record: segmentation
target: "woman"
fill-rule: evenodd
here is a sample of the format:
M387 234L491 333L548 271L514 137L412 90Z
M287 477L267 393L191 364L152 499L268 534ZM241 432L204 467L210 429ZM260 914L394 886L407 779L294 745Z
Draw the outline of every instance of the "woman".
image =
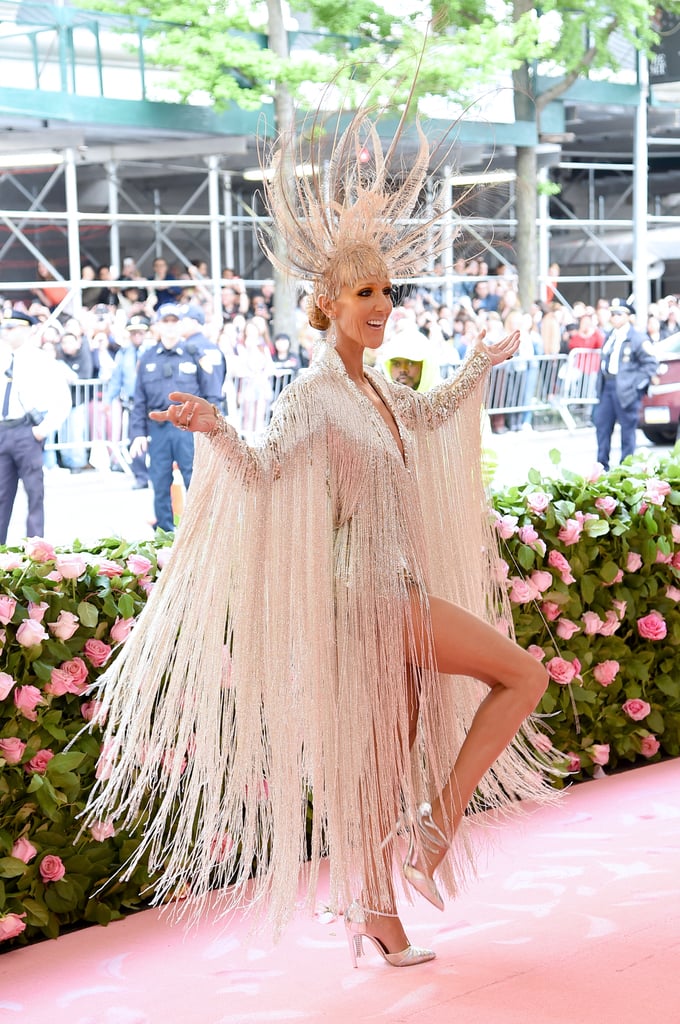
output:
M105 753L88 820L135 821L157 793L163 806L150 814L141 846L163 873L155 894L159 901L188 887L200 907L223 884L225 905L265 909L276 930L295 912L301 871L306 877L307 904L314 905L321 855L330 858L330 905L342 908L354 963L366 936L390 965L404 966L432 959L434 952L410 946L397 913L392 864L400 832L408 831L404 880L441 909L440 883L451 896L472 864L466 809L505 807L521 797L550 797L528 743L512 739L545 690L546 670L507 636L509 611L494 572L496 558L479 461L481 391L490 366L512 356L520 340L516 333L489 348L480 334L458 375L422 396L364 366L364 354L380 348L392 306L391 278L421 275L434 246L444 247L438 216L418 219L430 152L422 132L414 161L398 192L374 130L360 114L338 141L324 181L289 178L279 157L265 189L286 264L264 243L269 258L314 285L309 323L326 335L311 366L282 393L261 444L249 447L210 404L181 393L155 418L204 435L197 445L197 467L181 532L141 622L104 681L99 721L106 722ZM371 167L357 157L370 145Z

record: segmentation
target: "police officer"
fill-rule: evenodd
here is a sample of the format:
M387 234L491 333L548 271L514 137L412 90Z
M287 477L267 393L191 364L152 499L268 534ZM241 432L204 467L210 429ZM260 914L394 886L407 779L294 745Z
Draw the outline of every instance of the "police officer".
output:
M154 340L150 332L150 321L145 315L135 314L128 321L125 329L130 343L120 348L115 356L113 370L104 395L105 406L110 406L115 399L119 399L123 410L123 438L128 438L130 415L133 407L134 395L137 377L137 367L142 350ZM130 464L134 477L133 490L148 488L149 476L145 453L140 453L130 460ZM121 469L120 465L116 464L112 468Z
M612 327L603 345L600 370L597 385L598 402L593 413L597 439L597 460L608 470L611 442L614 426L619 422L621 437L621 460L635 452L635 441L641 401L657 368L657 362L651 343L639 332L634 329L630 322L635 310L630 303L621 299L614 299L609 307Z
M159 337L158 343L142 352L138 365L133 407L130 420L130 454L132 458L149 450L149 473L154 492L154 508L158 527L169 532L174 530L171 490L173 475L173 463L177 463L186 487L190 484L193 464L194 444L192 433L180 429L169 421L157 422L149 419L149 412L168 408L170 392L180 391L199 396L214 404L218 403L221 396L215 387L213 375L205 371L201 364L199 351L188 351L182 337L181 311L176 304L163 303L158 310L156 327Z
M211 376L211 392L220 395L220 400L215 403L223 413L226 412L224 397L224 382L226 374L226 361L220 348L210 340L203 332L205 318L202 308L195 304L181 306L182 334L187 351L198 356L200 364L204 371Z
M69 414L71 399L69 388L63 376L55 372L53 359L38 349L33 336L36 319L23 311L14 309L4 314L0 324L0 543L5 544L19 479L23 485L28 501L27 536L44 536L44 498L43 447L45 438L58 429Z

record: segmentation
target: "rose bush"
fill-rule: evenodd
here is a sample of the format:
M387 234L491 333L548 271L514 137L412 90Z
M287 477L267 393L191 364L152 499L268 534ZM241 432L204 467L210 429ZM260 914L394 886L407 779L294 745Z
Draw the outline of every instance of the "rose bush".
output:
M126 882L115 877L136 844L128 834L117 834L110 823L100 823L81 836L77 819L94 781L100 742L97 730L80 734L94 712L94 702L83 696L128 637L152 587L169 537L154 544L129 545L117 539L105 540L86 552L76 543L72 552L56 552L47 542L33 538L20 549L0 549L0 951L46 936L55 938L65 926L90 922L106 923L144 905L140 894L150 880L143 864Z
M680 754L680 679L677 672L680 631L680 454L665 456L652 453L640 455L605 473L597 466L587 477L564 471L552 478L531 470L527 483L494 494L493 503L507 586L518 642L546 665L551 681L539 708L544 732L565 756L564 766L572 778L584 778L622 765ZM528 598L531 581L541 580L539 596ZM542 573L551 573L550 585L545 588ZM559 452L553 452L553 463L559 463Z

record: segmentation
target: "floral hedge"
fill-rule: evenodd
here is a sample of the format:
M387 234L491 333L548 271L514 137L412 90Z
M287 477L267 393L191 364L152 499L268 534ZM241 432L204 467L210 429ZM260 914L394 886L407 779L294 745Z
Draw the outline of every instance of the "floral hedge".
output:
M494 514L505 557L498 569L508 588L518 641L546 664L552 680L541 704L542 731L534 736L538 750L552 743L562 752L573 780L625 765L680 753L680 678L677 652L680 641L680 463L675 457L646 457L606 473L596 470L586 478L565 471L556 480L532 471L527 482L494 495ZM86 691L126 640L155 580L171 538L160 534L157 543L131 544L108 538L85 552L76 542L69 551L56 551L43 540L31 539L18 549L0 549L0 941L5 949L44 937L56 937L63 928L88 923L105 924L145 905L141 894L151 881L143 864L125 882L116 876L134 848L135 839L102 822L81 835L77 819L96 776L100 742L97 731L82 731L94 710Z
M531 470L527 484L512 487L494 496L496 524L505 558L499 569L508 587L518 642L547 666L551 682L539 708L544 717L545 732L534 737L537 748L547 747L546 735L565 756L571 776L584 778L636 762L680 754L680 463L676 454L664 457L650 453L605 473L598 464L587 477L564 471L556 480Z
M128 545L117 539L105 540L86 552L76 543L71 551L56 551L42 539L30 539L21 550L0 550L0 938L6 948L44 937L55 937L67 926L86 923L105 924L145 905L140 894L150 882L143 865L126 881L107 883L127 860L136 841L103 821L81 836L76 816L83 808L96 775L100 741L96 731L82 731L95 709L85 692L123 644L145 602L167 550L162 534L159 544Z

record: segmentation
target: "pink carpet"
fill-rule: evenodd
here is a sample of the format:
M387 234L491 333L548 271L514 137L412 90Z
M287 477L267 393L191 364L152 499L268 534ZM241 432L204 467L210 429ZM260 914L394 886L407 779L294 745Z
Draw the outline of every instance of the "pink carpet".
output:
M500 824L502 842L490 850L478 881L442 915L421 900L402 914L412 941L433 946L439 956L430 964L399 970L387 967L370 948L356 971L350 965L341 920L299 918L276 947L261 941L246 946L244 925L237 921L228 928L207 922L188 935L152 910L105 928L90 928L0 956L0 1021L36 1024L247 1024L251 1022L376 1022L386 1024L635 1024L646 1021L680 1022L680 989L677 975L680 947L680 760L645 767L573 788L558 806L535 810L522 819Z

